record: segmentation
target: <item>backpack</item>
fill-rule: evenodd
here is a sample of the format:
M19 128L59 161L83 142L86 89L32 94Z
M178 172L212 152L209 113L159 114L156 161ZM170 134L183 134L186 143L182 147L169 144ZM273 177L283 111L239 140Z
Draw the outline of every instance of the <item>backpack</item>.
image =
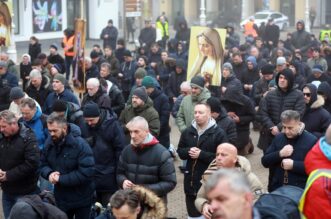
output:
M268 194L263 194L255 203L254 207L258 209L262 219L300 219L300 213L298 207L299 201L303 192L303 189L295 186L285 185Z

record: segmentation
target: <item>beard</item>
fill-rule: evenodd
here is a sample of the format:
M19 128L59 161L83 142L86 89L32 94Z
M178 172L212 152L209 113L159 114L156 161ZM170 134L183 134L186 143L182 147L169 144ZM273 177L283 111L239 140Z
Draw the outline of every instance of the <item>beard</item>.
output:
M63 130L60 135L61 136L52 136L52 139L55 144L57 144L63 140L65 136L65 134Z

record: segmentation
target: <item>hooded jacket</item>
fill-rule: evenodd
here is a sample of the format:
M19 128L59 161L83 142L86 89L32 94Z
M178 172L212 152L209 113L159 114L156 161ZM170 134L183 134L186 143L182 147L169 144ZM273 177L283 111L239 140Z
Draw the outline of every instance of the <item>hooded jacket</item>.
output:
M216 120L218 126L224 130L229 141L229 143L233 144L235 145L237 141L237 134L236 125L234 121L228 116L226 110L222 106L220 114Z
M330 187L328 186L330 179L329 177L323 177L316 179L306 194L304 207L303 212L306 218L331 218L330 201ZM313 147L307 154L304 162L306 174L309 175L315 170L320 169L331 169L331 156L330 158L331 150L331 146L326 141L325 137L321 137L316 143Z
M176 73L175 71L171 72L166 89L165 90L168 97L172 99L174 97L178 97L180 94L180 86L182 83L182 82L186 81L187 73L185 69L184 68L180 74Z
M181 135L179 140L177 152L179 156L182 160L188 160L185 167L184 180L184 190L185 194L190 195L196 195L200 188L201 184L200 180L202 175L207 168L210 163L215 157L216 150L218 145L228 141L226 135L222 129L218 127L215 120L211 118L209 121L207 126L204 130L198 131L196 122L192 120L191 126L186 129ZM198 147L201 151L197 159L192 159L189 155L189 150L193 147Z
M322 94L326 96L325 105L324 103L324 107L331 115L331 87L327 82L323 82L319 85L318 89L318 93Z
M59 182L54 187L54 195L59 208L64 211L68 211L70 209L84 207L92 204L94 189L93 177L94 175L95 165L92 150L86 141L80 137L80 129L73 129L73 126L68 125L68 132L59 143L54 142L50 136L48 138L45 143L45 149L41 161L41 176L48 180L50 174L55 171L60 172Z
M89 135L87 138L93 152L95 161L95 174L96 192L110 192L114 193L118 188L116 181L116 170L121 152L125 145L125 138L123 130L119 122L112 116L111 116L107 110L101 110L98 124L94 127L88 127Z
M190 127L194 118L194 108L197 103L205 103L210 97L211 96L209 91L207 88L203 88L203 89L200 94L196 97L189 95L184 97L177 114L176 123L181 133L182 132L187 128Z
M242 79L241 81L243 86L246 84L251 85L255 84L254 83L260 79L260 75L258 65L255 57L254 56L250 56L246 59L246 63L250 62L251 63L253 64L253 69L249 69L247 68L245 73L242 75ZM248 96L251 96L251 90L247 90L243 89L244 90L244 94Z
M122 111L125 107L125 100L123 96L122 92L116 84L112 83L111 87L110 87L108 95L109 95L111 102L111 108L116 114L119 117Z
M287 172L287 177L288 181L287 185L297 186L304 189L307 179L307 175L305 171L303 162L309 150L313 147L317 140L315 136L308 132L304 130L304 125L305 124L301 123L300 131L296 137L290 139L283 133L276 135L270 146L267 149L264 155L261 160L263 166L270 169L270 173L268 187L268 191L271 192L280 187L284 185L285 172ZM287 144L292 145L294 150L291 156L286 157L293 160L293 169L286 171L281 167L282 160L287 158L280 157L280 150Z
M235 168L239 171L244 173L246 176L249 182L251 191L252 192L254 196L254 200L256 200L264 193L263 189L263 185L262 183L257 176L253 173L251 169L251 165L248 159L242 156L238 155L237 157L238 159L236 163L234 168ZM195 205L199 212L202 212L203 204L207 202L208 203L207 195L204 187L207 181L211 175L219 169L216 163L216 159L209 164L208 169L207 169L202 176L201 182L202 184L201 188L200 188L195 201Z
M133 117L140 116L146 119L148 123L151 134L155 136L158 136L160 132L160 124L159 115L158 113L153 106L153 101L149 98L148 98L145 104L136 108L135 108L131 105L127 105L123 111L121 113L119 120L122 124L125 134L126 132L127 138L129 138L129 134L127 128L126 130L125 126Z
M49 93L51 92L49 88L50 84L50 79L47 77L43 75L42 78L41 85L39 89L39 90L34 86L30 83L28 84L26 89L25 91L28 95L30 97L34 99L38 102L41 107L43 107L46 99Z
M160 136L162 135L166 135L170 133L169 119L170 117L170 108L169 99L164 93L164 92L157 88L155 88L153 92L150 94L150 98L151 98L153 102L153 106L155 110L159 113L160 125ZM167 147L169 145L163 145Z
M168 193L175 188L177 182L176 179L176 175L173 160L169 152L165 147L158 143L158 141L153 135L149 134L141 145L138 146L128 145L124 148L121 154L117 170L117 182L120 187L122 187L124 180L129 180L137 185L141 185L151 190L156 193L160 197L166 197L167 193Z
M329 112L323 108L324 102L323 96L317 95L317 88L312 84L308 84L304 86L310 90L311 96L310 103L306 104L306 109L302 120L305 124L305 129L309 132L316 136L318 138L322 137L325 133L326 129L327 129L331 122L331 116Z
M71 102L76 104L79 105L79 102L77 97L69 89L65 88L63 92L59 94L55 93L54 91L50 93L49 94L47 97L43 107L43 112L48 115L52 113L53 111L53 103L57 100L62 100L67 102Z
M303 28L302 30L298 30L292 33L291 49L293 53L295 50L296 49L300 49L301 53L305 56L307 52L311 45L311 41L310 34L306 31L305 30L305 24L303 20L301 20L296 23L297 26L300 22L303 26Z

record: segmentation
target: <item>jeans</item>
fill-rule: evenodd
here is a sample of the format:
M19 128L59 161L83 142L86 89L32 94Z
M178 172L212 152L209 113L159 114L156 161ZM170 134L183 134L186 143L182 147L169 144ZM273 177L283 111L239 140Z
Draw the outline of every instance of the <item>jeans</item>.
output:
M2 192L2 203L3 211L5 219L8 219L10 212L12 208L19 198L23 197L24 195L16 195L8 194L7 192L3 191ZM39 189L31 193L25 195L38 194L40 192Z

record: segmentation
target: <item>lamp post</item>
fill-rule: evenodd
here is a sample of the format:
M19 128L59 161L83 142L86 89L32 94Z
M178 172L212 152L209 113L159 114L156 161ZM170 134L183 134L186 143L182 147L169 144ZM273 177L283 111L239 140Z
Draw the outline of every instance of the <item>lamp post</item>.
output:
M205 4L205 0L201 0L200 2L201 6L200 4L200 10L201 14L200 12L200 18L199 16L200 20L200 25L202 26L206 26L206 13L205 15L206 9Z
M306 0L305 3L305 30L308 32L310 32L310 26L309 11L309 0Z
M248 1L246 0L242 0L242 15L241 20L243 20L247 18L249 16L247 12L248 10Z

